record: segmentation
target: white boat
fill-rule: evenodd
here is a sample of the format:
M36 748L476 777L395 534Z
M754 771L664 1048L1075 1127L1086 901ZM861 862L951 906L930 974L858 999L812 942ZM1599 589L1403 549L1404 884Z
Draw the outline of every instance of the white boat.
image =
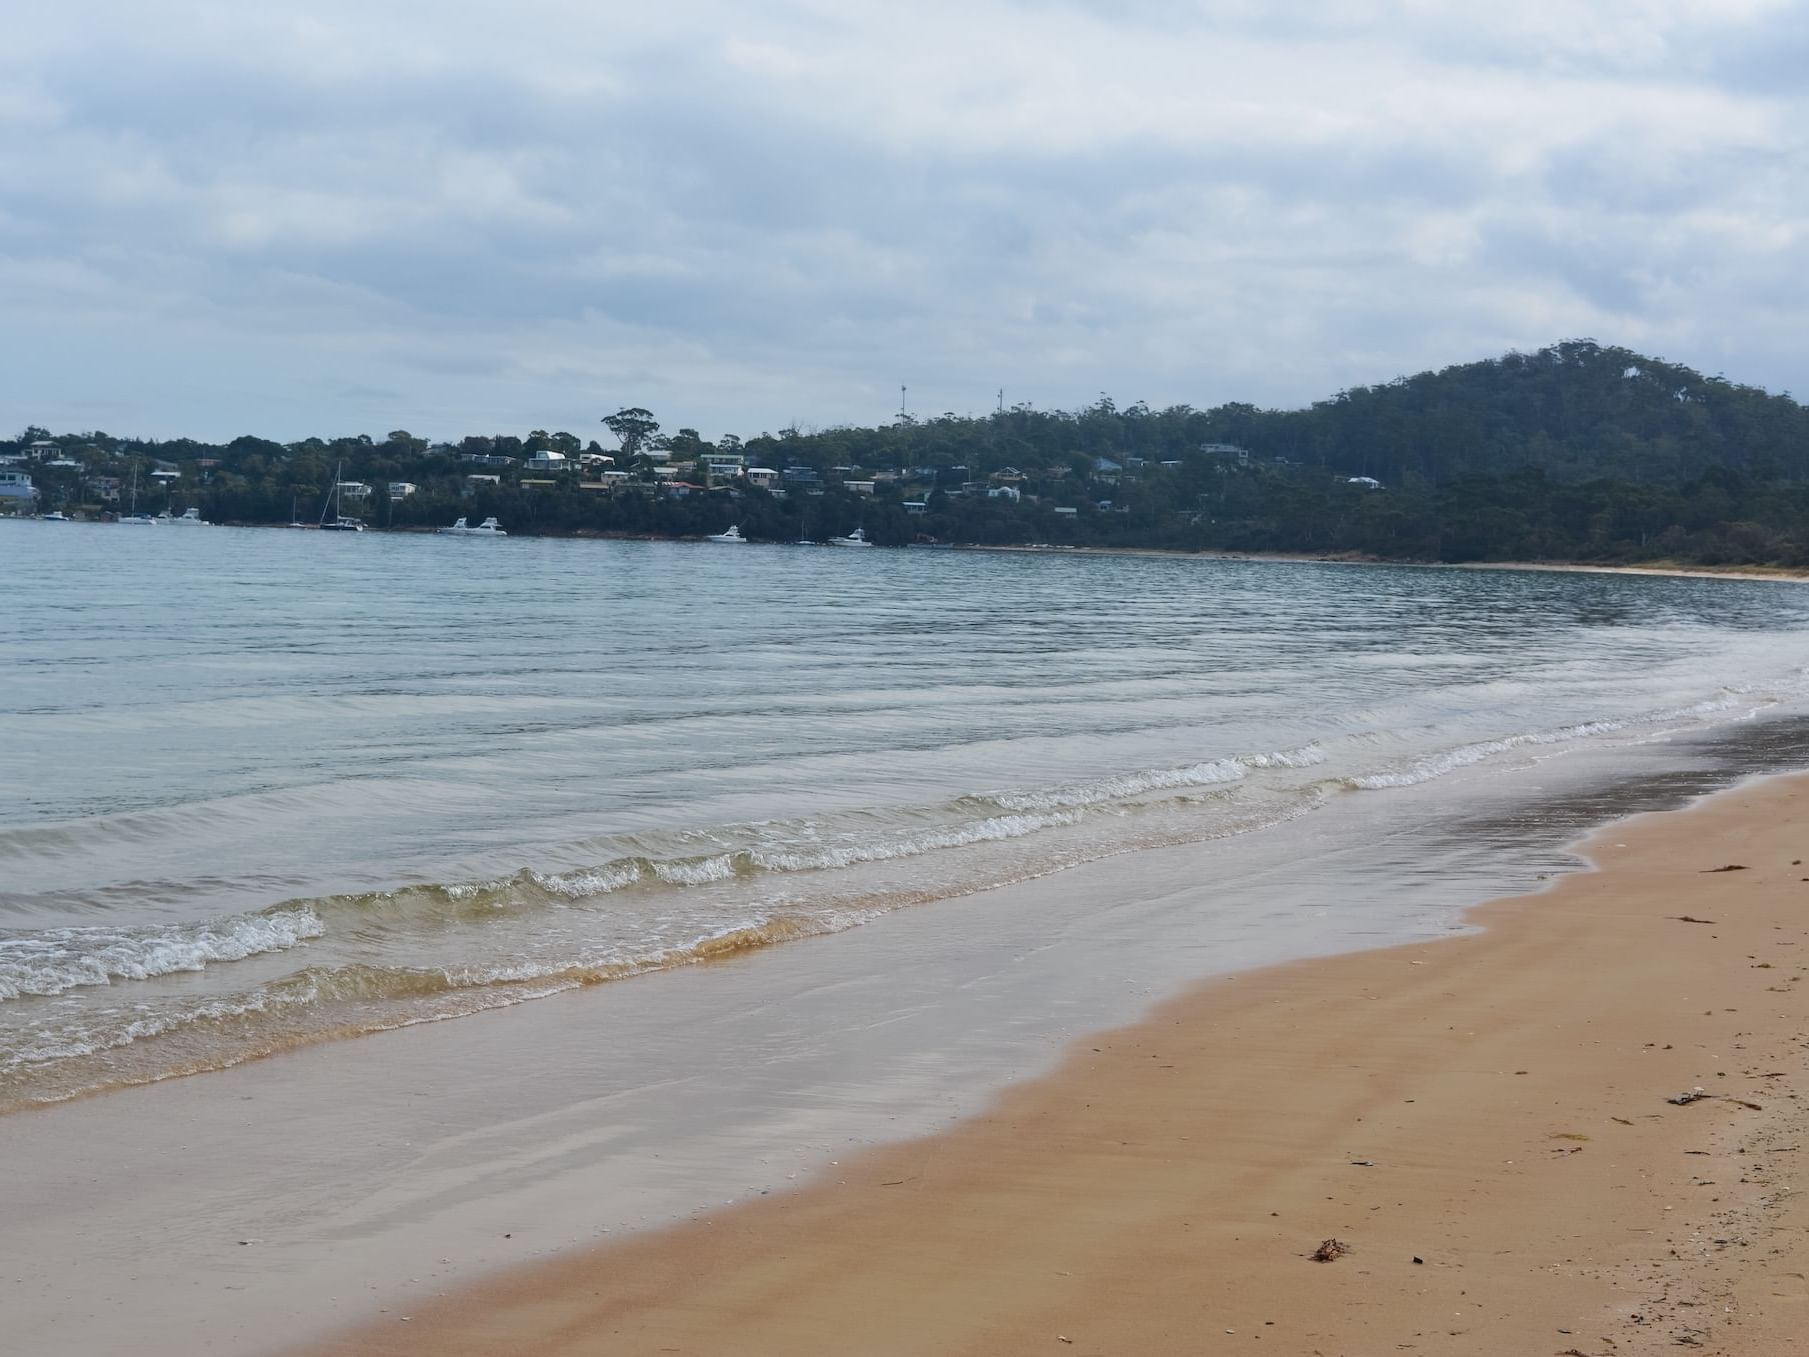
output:
M66 515L60 511L52 511L42 515L42 521L61 522L69 521Z
M317 527L321 530L345 532L362 532L366 530L362 521L355 517L344 516L340 511L340 480L343 462L336 464L333 485L323 506L322 515ZM329 520L329 510L332 516Z
M182 515L173 517L169 513L167 509L158 515L158 523L163 524L193 526L212 526L209 522L200 517L198 507L191 506Z
M706 540L713 543L730 544L743 544L747 540L740 532L738 525L732 525L722 533L708 536Z
M836 536L829 539L830 545L841 547L870 547L874 545L868 540L863 528L858 527L845 536Z
M118 521L121 525L144 526L157 526L157 519L148 514L138 512L136 508L137 468L134 466L132 483L130 513L119 516Z
M493 516L485 518L480 524L474 527L469 525L467 517L461 515L452 525L437 529L438 533L444 535L472 535L497 537L509 535L500 526L497 519Z

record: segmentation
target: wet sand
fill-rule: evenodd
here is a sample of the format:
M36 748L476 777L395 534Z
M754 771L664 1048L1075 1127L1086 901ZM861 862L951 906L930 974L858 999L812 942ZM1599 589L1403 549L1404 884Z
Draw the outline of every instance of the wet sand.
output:
M1287 1352L1523 1354L1668 1352L1793 1353L1809 1328L1809 1210L1800 1194L1809 1147L1809 996L1809 778L1756 782L1690 808L1612 825L1586 845L1601 871L1564 878L1549 892L1476 910L1486 933L1245 973L1165 1004L1136 1026L1079 1042L1053 1075L1019 1086L950 1132L845 1158L812 1185L614 1245L527 1266L306 1348L310 1354L798 1354ZM1330 1263L1309 1257L1328 1238L1350 1250ZM1666 1099L1699 1087L1709 1096L1680 1107Z

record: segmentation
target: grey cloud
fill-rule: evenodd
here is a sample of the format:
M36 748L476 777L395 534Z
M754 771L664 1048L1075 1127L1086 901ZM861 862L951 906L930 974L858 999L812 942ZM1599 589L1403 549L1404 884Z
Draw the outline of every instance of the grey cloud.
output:
M288 50L265 30L147 47L122 1L116 41L72 41L0 73L32 92L37 131L0 154L0 307L77 352L85 342L237 356L218 370L220 388L145 385L133 408L160 432L209 432L216 417L281 438L341 418L446 433L573 421L607 394L714 431L885 417L904 380L929 408L985 408L999 383L1044 405L1085 402L1101 388L1154 401L1299 403L1352 382L1580 333L1746 362L1748 379L1777 382L1794 360L1771 312L1800 285L1792 233L1808 213L1800 93L1781 82L1753 21L1708 26L1705 5L1677 0L1646 43L1598 25L1546 52L1540 39L1564 12L1546 0L1466 24L1408 3L929 5L910 31L876 8L679 6L567 35L560 6L523 5L524 44L506 49L459 4L434 9L417 59L381 60L395 34L344 5L317 5L362 46L340 63ZM89 397L45 367L29 389L71 411ZM48 418L7 396L0 423ZM1785 52L1804 42L1800 14L1777 27Z

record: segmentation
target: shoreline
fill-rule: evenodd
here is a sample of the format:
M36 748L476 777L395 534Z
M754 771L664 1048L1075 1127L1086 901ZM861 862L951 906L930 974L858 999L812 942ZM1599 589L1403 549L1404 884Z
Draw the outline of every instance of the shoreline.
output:
M1237 552L1214 549L1190 550L1155 547L1074 546L1059 544L986 544L939 543L932 549L975 552L1153 558L1266 563L1404 567L1421 569L1523 571L1796 583L1809 582L1809 568L1759 565L1724 567L1653 562L1621 564L1539 561L1483 561L1449 562L1414 559L1286 552ZM555 534L513 534L528 540L655 542L702 544L708 539L622 532L580 530ZM438 526L417 525L368 529L373 532L401 536L438 536ZM294 524L225 522L208 525L254 529L294 529ZM794 546L802 543L750 541L751 546Z
M1479 570L1548 572L1797 583L1809 582L1809 569L1777 566L1710 567L1658 562L1616 565L1570 562L1487 561L1453 562L1305 553L1246 553L1212 550L1189 551L1169 548L1044 545L983 545L961 544L951 549L964 551L1134 557L1263 563L1398 567L1434 570Z
M1809 852L1793 822L1809 810L1809 776L1752 781L1685 808L1615 822L1578 845L1597 869L1564 876L1542 893L1488 902L1466 915L1485 932L1244 972L1164 1002L1138 1023L1072 1045L1053 1073L1011 1088L981 1114L931 1137L858 1152L809 1185L609 1246L533 1263L297 1351L314 1354L721 1352L1189 1352L1256 1341L1284 1351L1642 1352L1684 1344L1719 1353L1781 1351L1809 1318L1809 1208L1790 1190L1798 1139L1809 1134L1809 1006L1799 985L1809 961ZM1328 1237L1350 1245L1350 1255L1322 1265L1305 1257ZM1701 1085L1711 1096L1683 1107L1665 1100Z

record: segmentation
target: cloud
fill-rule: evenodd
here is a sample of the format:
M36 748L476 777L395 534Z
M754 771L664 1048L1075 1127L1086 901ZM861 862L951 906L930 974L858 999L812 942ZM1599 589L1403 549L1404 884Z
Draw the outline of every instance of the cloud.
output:
M918 409L983 410L998 388L1041 405L1076 405L1107 389L1127 401L1300 403L1364 380L1587 333L1781 388L1791 384L1809 208L1801 61L1809 58L1809 7L1780 0L1539 0L1481 12L1426 0L937 0L911 7L856 0L600 7L577 0L523 0L506 10L465 0L305 0L279 7L76 0L14 19L0 63L0 361L32 377L0 395L0 426L113 424L160 434L299 436L352 421L433 433L593 425L598 411L632 402L709 433L887 418L905 382ZM100 382L90 352L115 364Z

